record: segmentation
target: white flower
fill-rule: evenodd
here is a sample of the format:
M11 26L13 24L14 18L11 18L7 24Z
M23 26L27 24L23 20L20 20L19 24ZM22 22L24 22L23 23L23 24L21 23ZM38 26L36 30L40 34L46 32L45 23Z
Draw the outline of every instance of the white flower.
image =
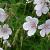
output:
M5 41L4 39L3 44L5 44L9 47L11 47L10 43L6 40Z
M0 50L3 50L3 48L0 48Z
M41 16L43 14L41 13L46 14L47 14L47 13L49 10L48 4L46 3L49 3L49 0L34 0L34 4L36 4L35 8L33 9L37 11L36 12L37 16Z
M11 27L10 29L8 24L4 24L3 27L0 27L0 38L3 38L4 40L9 38L9 35L13 34L12 33Z
M28 36L30 36L34 35L34 34L36 31L37 26L38 22L38 19L36 18L32 18L31 16L27 16L29 17L26 17L26 21L23 25L23 29L27 31L29 32L27 32Z
M0 22L4 22L7 18L8 17L4 10L5 9L0 8Z
M45 23L39 26L38 25L38 29L41 29L40 34L43 38L44 36L49 34L50 32L50 19L48 19Z

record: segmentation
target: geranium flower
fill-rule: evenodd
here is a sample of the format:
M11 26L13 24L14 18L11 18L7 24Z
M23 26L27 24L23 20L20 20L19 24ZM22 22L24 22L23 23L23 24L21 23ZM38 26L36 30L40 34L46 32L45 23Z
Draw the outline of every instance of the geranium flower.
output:
M48 19L45 23L39 26L38 25L38 29L41 29L40 34L43 38L44 36L49 34L50 32L50 19Z
M9 35L13 34L12 33L11 27L10 29L8 24L4 24L3 27L0 27L0 38L3 38L4 40L9 38Z
M34 35L34 34L36 31L37 26L38 22L38 19L36 18L32 18L31 16L27 16L26 19L26 21L23 25L23 29L27 31L29 32L27 32L28 36L30 36Z
M35 8L33 9L37 11L36 12L37 16L41 16L43 14L41 13L46 14L47 14L48 10L49 12L49 7L48 6L50 2L48 1L50 0L34 0L34 4L36 4ZM47 3L48 3L48 4L47 5Z
M4 22L7 18L8 17L4 10L5 9L0 8L0 22Z

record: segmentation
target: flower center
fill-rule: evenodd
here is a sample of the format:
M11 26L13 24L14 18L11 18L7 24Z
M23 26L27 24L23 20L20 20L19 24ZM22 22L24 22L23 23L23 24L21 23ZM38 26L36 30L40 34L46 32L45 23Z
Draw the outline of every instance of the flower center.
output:
M46 30L48 27L48 25L46 23L44 27Z
M36 24L34 22L30 22L32 28L36 28Z
M7 29L5 28L4 27L1 31L4 33L7 33Z

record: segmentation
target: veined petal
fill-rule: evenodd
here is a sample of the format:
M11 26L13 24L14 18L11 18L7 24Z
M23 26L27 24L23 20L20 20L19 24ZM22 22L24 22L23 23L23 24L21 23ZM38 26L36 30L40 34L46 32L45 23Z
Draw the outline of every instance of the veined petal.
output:
M38 23L39 22L37 18L34 17L33 20L37 25Z
M38 19L34 17L33 19L31 16L27 16L29 17L26 17L26 21L29 22L33 22L37 24L38 24Z
M45 24L41 24L43 25L38 26L38 29L43 29Z
M9 35L13 34L12 33L11 27L10 29L9 26L6 24L4 24L3 27L0 27L0 38L3 38L4 40L9 38Z
M41 30L40 33L40 34L43 38L45 35L45 30Z
M47 6L42 9L43 14L46 14L49 10L49 8Z
M0 8L0 21L3 22L7 19L8 16L7 15L4 10L5 9Z
M50 29L46 29L46 34L47 36L50 32Z
M46 24L50 25L50 19L48 19L47 21L46 19Z
M26 30L32 29L31 28L30 23L29 22L25 22L23 25L23 29Z
M27 36L31 36L35 34L36 30L37 29L32 29L30 30L29 30L27 34L29 35Z
M50 19L48 19L47 21L46 19L46 24L49 29L50 29Z
M0 20L2 23L6 20L7 16L4 17L4 15L2 16L0 16Z

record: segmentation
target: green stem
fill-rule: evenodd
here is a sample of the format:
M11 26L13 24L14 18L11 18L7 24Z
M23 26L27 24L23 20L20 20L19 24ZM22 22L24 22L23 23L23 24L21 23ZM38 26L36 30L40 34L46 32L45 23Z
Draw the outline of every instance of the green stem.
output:
M21 35L20 39L21 43L21 47L20 50L22 50L22 49L23 37L22 32Z
M13 46L16 41L18 36L18 34L20 30L20 27L16 32L16 33L13 40L12 44Z

